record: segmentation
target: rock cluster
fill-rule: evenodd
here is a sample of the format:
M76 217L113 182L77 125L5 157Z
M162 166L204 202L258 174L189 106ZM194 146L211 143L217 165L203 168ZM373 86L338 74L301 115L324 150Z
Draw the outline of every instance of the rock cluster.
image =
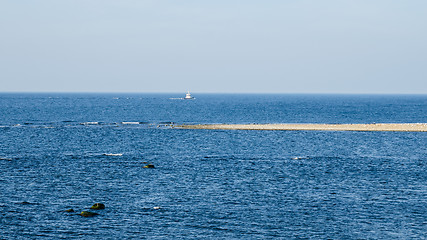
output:
M100 214L97 213L88 211L82 211L79 215L85 217L93 217ZM100 210L105 209L105 205L102 203L95 203L90 209L96 210ZM74 213L75 211L75 210L71 208L63 211L69 213Z

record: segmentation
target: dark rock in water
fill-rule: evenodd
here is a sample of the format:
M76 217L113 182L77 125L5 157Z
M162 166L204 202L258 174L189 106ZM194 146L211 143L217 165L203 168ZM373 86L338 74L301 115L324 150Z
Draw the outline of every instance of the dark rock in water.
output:
M154 168L156 167L152 164L147 164L149 165L146 165L142 168Z
M76 212L72 209L68 209L66 210L64 211L66 212Z
M86 217L92 217L100 214L86 211L82 211L80 214L81 216Z
M25 205L29 205L34 204L29 202L24 201L22 202L16 203L18 204Z
M101 203L96 203L90 208L93 209L97 210L104 209L105 209L105 205Z

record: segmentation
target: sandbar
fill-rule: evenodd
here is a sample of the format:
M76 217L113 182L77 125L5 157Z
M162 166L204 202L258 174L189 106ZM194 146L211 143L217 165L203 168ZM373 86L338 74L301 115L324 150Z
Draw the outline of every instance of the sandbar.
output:
M303 130L326 131L388 131L411 132L427 132L427 123L383 123L361 124L297 124L291 123L293 124L202 124L192 125L188 124L176 126L176 127L184 129L206 129L229 130L271 130L294 131Z

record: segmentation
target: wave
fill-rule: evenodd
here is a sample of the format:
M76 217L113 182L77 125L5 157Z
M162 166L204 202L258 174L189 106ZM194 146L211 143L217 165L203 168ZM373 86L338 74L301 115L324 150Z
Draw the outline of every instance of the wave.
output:
M80 123L80 125L99 125L99 122L82 122L84 123Z
M115 126L126 125L130 126L135 125L135 126L139 125L140 126L145 125L145 127L157 126L158 127L170 127L177 124L176 122L168 121L157 122L137 121L132 121L110 122L104 122L94 121L80 122L68 120L63 121L55 122L25 122L14 124L8 124L0 125L0 128L6 129L11 127L34 128L52 128L65 127L88 126Z
M305 156L300 156L296 157L293 157L290 159L295 160L307 160L311 159L311 157Z
M108 156L123 156L123 154L121 153L104 153L101 155Z
M168 122L159 122L159 124L165 125L169 125L174 124L174 122L170 122L166 121Z

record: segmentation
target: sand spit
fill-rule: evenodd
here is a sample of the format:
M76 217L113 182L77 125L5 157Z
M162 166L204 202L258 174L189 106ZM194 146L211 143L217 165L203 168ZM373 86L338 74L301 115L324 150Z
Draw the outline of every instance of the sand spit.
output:
M327 131L393 131L416 132L427 132L427 123L376 123L372 124L215 124L193 125L180 125L176 128L191 129L210 129L233 130L285 130L289 131L304 130Z

